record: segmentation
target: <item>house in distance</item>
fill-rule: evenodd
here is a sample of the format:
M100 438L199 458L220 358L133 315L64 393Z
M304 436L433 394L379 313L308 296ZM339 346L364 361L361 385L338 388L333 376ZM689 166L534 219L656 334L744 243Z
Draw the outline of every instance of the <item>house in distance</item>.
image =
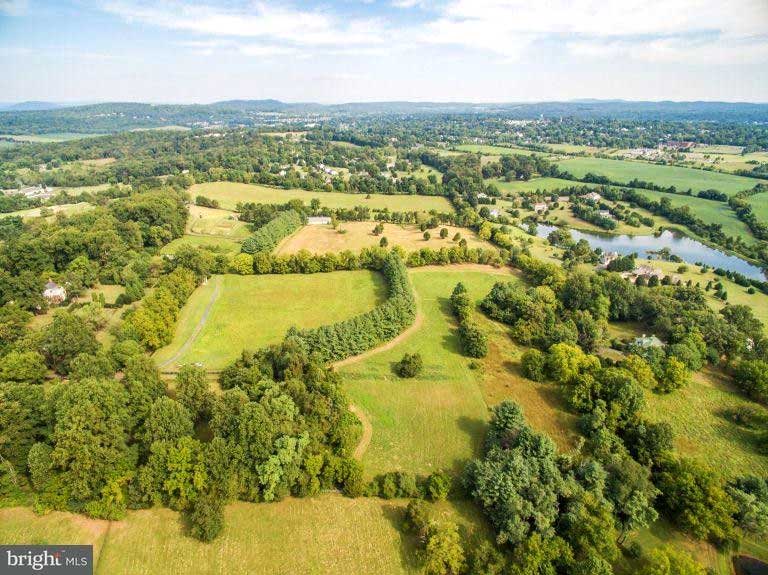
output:
M47 301L49 305L58 305L65 301L67 296L66 289L49 279L49 281L45 284L45 288L42 295Z

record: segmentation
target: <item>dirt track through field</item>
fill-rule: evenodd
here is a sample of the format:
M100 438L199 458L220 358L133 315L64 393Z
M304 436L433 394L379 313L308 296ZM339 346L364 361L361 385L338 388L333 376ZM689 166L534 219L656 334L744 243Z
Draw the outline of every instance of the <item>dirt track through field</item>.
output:
M221 276L216 276L213 281L216 282L214 291L205 309L203 314L189 337L174 355L158 366L161 369L165 368L180 358L192 345L204 327L210 315L210 313L221 292Z
M361 460L367 449L371 441L373 429L369 419L363 410L354 404L350 404L349 409L360 421L362 423L363 433L359 442L355 449L353 456L357 461Z

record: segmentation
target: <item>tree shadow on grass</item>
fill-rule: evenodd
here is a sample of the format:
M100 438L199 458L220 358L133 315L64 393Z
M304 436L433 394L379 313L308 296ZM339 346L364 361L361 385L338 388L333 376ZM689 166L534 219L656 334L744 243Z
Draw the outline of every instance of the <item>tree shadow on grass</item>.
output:
M384 517L393 527L397 531L399 538L399 551L401 564L406 571L417 571L421 566L417 538L413 535L406 533L404 528L405 512L405 508L391 503L382 502L381 507L382 513Z

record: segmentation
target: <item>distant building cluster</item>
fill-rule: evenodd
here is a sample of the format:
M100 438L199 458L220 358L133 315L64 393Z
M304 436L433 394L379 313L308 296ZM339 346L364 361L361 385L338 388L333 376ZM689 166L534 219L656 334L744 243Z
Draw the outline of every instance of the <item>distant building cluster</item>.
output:
M3 190L2 193L7 196L22 196L29 199L47 200L54 196L54 191L50 188L48 188L44 185L37 185L35 186L28 186L17 189L11 189Z

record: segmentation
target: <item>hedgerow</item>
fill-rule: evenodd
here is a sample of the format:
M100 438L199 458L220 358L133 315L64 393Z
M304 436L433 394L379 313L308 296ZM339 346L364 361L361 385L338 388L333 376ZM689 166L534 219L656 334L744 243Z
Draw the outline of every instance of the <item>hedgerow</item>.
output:
M478 358L486 357L488 351L487 338L480 328L472 321L473 305L464 285L460 281L454 289L450 297L450 301L453 312L459 323L459 327L458 334L464 354L469 357Z
M271 251L281 240L295 231L304 224L304 220L303 216L294 210L288 210L281 213L255 231L252 236L245 240L242 245L241 251L247 253L252 254Z
M393 251L385 258L381 269L388 285L388 297L384 303L370 311L344 321L312 329L300 330L294 333L304 344L308 352L318 354L324 361L336 361L359 354L393 338L414 321L416 312L416 305L414 295L408 277L407 269L399 253Z

